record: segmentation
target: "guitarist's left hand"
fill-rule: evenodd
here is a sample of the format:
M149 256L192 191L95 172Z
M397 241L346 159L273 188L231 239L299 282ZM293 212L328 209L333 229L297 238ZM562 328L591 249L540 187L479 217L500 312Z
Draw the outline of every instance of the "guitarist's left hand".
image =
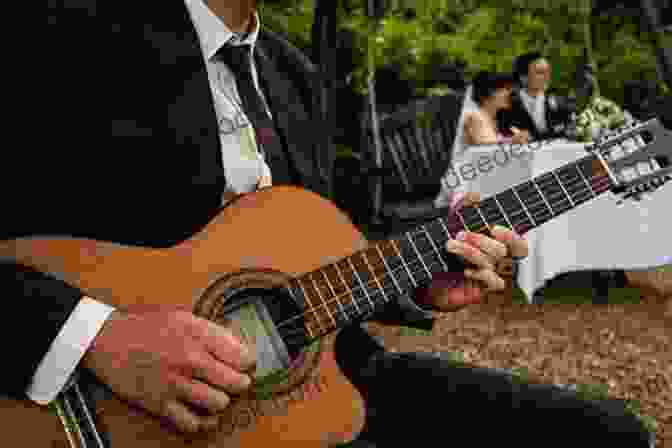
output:
M446 246L448 251L459 256L468 264L474 265L461 273L447 273L435 275L430 287L416 290L416 301L421 304L427 305L439 311L456 311L467 305L481 303L486 293L504 289L506 284L501 275L503 266L510 265L512 256L519 257L526 257L529 249L526 241L512 231L500 226L493 226L491 230L492 238L477 233L469 232L458 234L458 240L450 240ZM468 206L478 202L480 198L477 193L467 193L463 202L458 207Z

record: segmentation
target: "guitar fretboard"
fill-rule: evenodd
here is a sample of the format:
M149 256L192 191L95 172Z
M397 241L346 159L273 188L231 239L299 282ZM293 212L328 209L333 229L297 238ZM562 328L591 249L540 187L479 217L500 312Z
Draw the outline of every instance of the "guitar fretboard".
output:
M372 244L366 249L290 281L287 288L293 297L304 305L305 326L311 339L319 337L353 322L362 320L388 302L421 286L426 286L437 272L449 272L456 258L445 250L445 243L462 230L487 234L490 227L498 224L513 229L521 235L594 198L611 188L611 181L592 154L581 159L517 185L480 201L478 205L466 207L430 221L397 237Z

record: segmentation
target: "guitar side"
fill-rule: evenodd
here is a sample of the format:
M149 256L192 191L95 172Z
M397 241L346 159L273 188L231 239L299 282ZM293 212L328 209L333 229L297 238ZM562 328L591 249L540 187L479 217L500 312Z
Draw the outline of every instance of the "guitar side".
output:
M79 288L92 297L121 309L162 306L193 310L210 287L223 277L249 269L252 282L262 280L263 274L255 275L254 271L259 268L275 272L278 278L306 273L365 248L367 242L346 216L330 202L308 191L291 187L273 187L240 197L221 211L204 229L188 240L168 249L158 249L124 246L106 242L67 238L27 238L0 243L0 258L8 258L35 267ZM239 400L252 405L242 411L239 406L236 428L222 429L204 436L188 437L176 433L156 419L116 398L97 403L95 411L100 425L99 430L107 433L113 446L219 448L259 446L273 446L277 448L330 446L356 438L363 426L365 417L364 404L361 395L341 372L334 358L333 345L336 334L332 333L318 341L318 349L308 356L304 370L284 393L277 393L272 400ZM31 446L69 447L64 429L54 410L25 401L0 398L0 418L5 429L4 440L18 440L25 446L26 434L35 439ZM265 274L269 282L277 281Z

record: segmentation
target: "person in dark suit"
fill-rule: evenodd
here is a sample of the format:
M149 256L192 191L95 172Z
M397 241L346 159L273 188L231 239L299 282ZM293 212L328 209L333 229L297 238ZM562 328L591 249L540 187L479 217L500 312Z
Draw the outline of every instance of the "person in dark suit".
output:
M97 3L66 0L48 5L49 36L39 50L47 81L41 104L50 119L29 136L39 151L18 152L12 162L23 178L2 177L3 216L0 222L0 240L39 235L82 237L148 247L168 247L186 239L205 226L231 194L251 192L261 185L297 184L329 198L333 155L318 152L319 123L313 104L316 71L308 59L277 34L261 28L254 0L190 0L171 2L107 2L105 9L97 9ZM88 370L120 396L174 423L180 430L190 432L215 426L213 413L229 405L229 395L248 388L254 357L226 330L186 312L166 310L116 310L51 275L4 258L0 264L0 286L9 306L1 316L3 353L13 364L0 373L2 394L46 404L56 397L75 368ZM453 366L447 361L410 353L400 357L386 351L355 324L339 333L336 350L344 369L365 392L368 401L389 430L385 436L373 429L380 442L409 433L395 418L416 426L406 411L424 404L430 390L448 404L453 396L473 404L480 395L480 418L496 419L495 407L488 409L489 395L466 385L464 398L454 391L457 384L480 384L494 375L467 370L452 376ZM500 289L505 282L493 269L506 256L526 256L527 244L509 231L494 228L492 238L469 233L446 248L474 266L454 285L436 282L412 295L415 300L391 308L376 318L427 328L432 322L428 309L450 311L481 300L485 288ZM425 413L430 428L447 417L438 413ZM498 378L497 384L510 392L519 386ZM620 426L635 434L635 425L623 416ZM28 334L17 348L14 327ZM453 422L460 420L464 407L450 417ZM538 392L550 401L558 393ZM585 409L575 398L563 400ZM424 440L427 431L420 431L416 438Z
M49 116L39 142L45 146L37 162L17 161L17 166L30 168L31 182L18 191L5 184L2 190L6 206L2 221L2 239L40 235L82 237L148 247L168 247L186 239L205 226L231 195L253 191L263 185L296 184L329 198L334 154L319 152L320 124L313 107L317 72L308 59L282 37L261 27L253 0L186 0L154 6L142 1L132 7L116 2L99 11L94 3L65 0L49 7L50 38L40 52L50 75L47 101ZM29 340L18 354L13 369L3 369L2 392L44 404L53 400L76 365L92 371L116 392L189 431L204 424L184 403L197 403L213 411L227 405L227 393L239 391L250 383L244 371L253 362L238 341L189 314L125 314L95 300L80 290L36 269L2 260L0 280L5 296L13 298L11 316L34 329ZM508 230L497 236L507 244L470 233L466 241L452 242L469 259L485 265L468 280L469 289L452 288L450 301L468 303L480 300L480 284L499 288L503 283L490 266L512 246L515 253L523 256L527 245ZM170 364L201 372L215 388L178 380ZM163 350L171 353L173 363L158 360L148 371L141 367L140 350L146 354ZM206 347L183 336L188 333L203 335L210 329L220 336L205 340ZM145 384L155 384L156 390L140 392L132 387L143 374ZM206 351L221 346L217 355L229 365L215 363ZM450 299L430 287L428 302ZM162 341L153 329L160 327L167 331ZM428 315L416 305L413 309L427 322ZM97 52L90 54L87 42L96 42ZM161 401L151 398L160 391Z
M527 130L530 135L530 140L540 140L560 137L564 135L571 116L571 105L568 99L548 94L547 91L551 76L551 63L539 52L530 52L519 56L514 63L514 72L517 83L517 87L512 95L511 108L499 112L498 117L499 127L505 132L512 127Z

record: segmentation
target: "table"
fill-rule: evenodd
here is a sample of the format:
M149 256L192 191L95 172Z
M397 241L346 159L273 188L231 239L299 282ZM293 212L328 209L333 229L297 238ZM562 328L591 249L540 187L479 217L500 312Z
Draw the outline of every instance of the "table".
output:
M529 257L521 261L517 282L531 303L534 291L556 275L571 271L591 269L601 270L620 269L629 271L649 269L672 263L672 239L670 235L670 223L672 219L672 183L668 183L653 193L650 198L639 203L629 200L617 207L618 196L608 192L530 231L525 235L530 247ZM522 157L514 157L510 151L512 146L483 145L470 148L462 160L453 162L453 168L463 182L459 189L478 192L485 198L585 156L585 144L556 139L534 149L525 150ZM479 162L485 169L484 157L491 157L490 170L479 169ZM509 159L504 161L508 149Z

